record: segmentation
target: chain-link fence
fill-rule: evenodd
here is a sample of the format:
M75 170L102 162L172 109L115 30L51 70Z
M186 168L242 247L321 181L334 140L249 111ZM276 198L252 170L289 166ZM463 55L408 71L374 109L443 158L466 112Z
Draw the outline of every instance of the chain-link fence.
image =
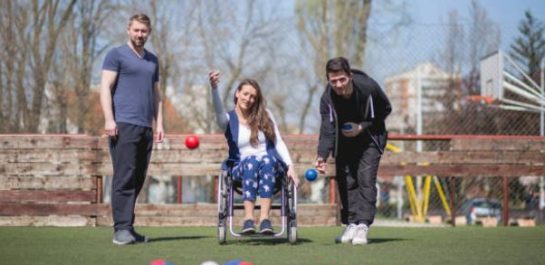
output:
M540 113L499 108L480 95L480 59L501 45L492 37L482 37L479 43L460 44L450 33L451 26L434 26L413 26L400 31L372 34L366 52L366 63L362 68L382 86L392 103L393 111L386 122L390 132L399 134L456 135L540 135ZM480 215L495 217L498 223L503 223L503 212L505 201L509 204L509 215L513 220L520 217L535 218L541 223L543 219L543 210L540 211L540 193L543 197L543 177L509 177L505 192L502 176L496 177L469 176L465 177L436 176L426 193L426 176L411 176L416 203L421 206L427 200L427 216L441 216L443 221L451 217L449 211L453 211L455 216L462 216L467 223L476 223L475 216ZM151 196L141 198L142 202L176 202L176 185L183 190L183 203L213 202L213 177L209 176L205 178L184 178L180 184L176 178L152 178L149 190ZM415 215L406 176L378 176L378 218L391 218L404 219ZM334 203L335 190L334 182L326 177L312 183L304 183L299 194L301 203ZM392 141L392 145L403 151L446 151L450 149L449 141ZM317 133L318 117L317 105L319 93L312 104L315 111L311 111L308 118L311 131L304 132ZM159 198L162 190L168 191L167 198ZM468 26L460 26L464 30L469 31ZM472 49L470 45L480 45Z
M394 35L381 34L378 42L370 45L367 51L370 56L365 68L381 84L392 103L393 111L387 121L388 128L392 132L403 134L462 135L540 135L540 127L541 117L539 111L520 108L503 108L498 99L481 97L481 59L514 42L514 38L500 43L497 32L492 29L481 31L482 35L474 35L472 25L430 25L410 27L402 33ZM520 217L536 218L542 222L543 209L539 215L539 200L543 193L543 178L521 176L508 178L507 193L503 191L502 177L438 177L437 179L446 196L446 202L441 201L436 188L430 189L428 210L431 215L438 214L447 219L444 203L453 208L457 215L465 216L468 223L476 223L473 217L478 210L480 214L493 216L501 220L505 194L508 194L509 213L512 219ZM379 176L379 216L403 218L411 214L407 184L403 176L396 176L393 180ZM516 89L530 83L520 70L527 68L523 65L515 66L507 59L503 64L495 65L496 69L485 69L489 71L504 71L510 74L512 79L521 79L523 84L510 80L504 81L516 86L514 89L505 89L505 95L513 94ZM424 142L392 142L404 151L432 151L449 150L450 146L448 141L426 141ZM422 190L425 183L422 177L413 176L418 203L422 203ZM534 79L533 88L538 93L541 85L538 75L526 73ZM526 93L517 97L525 99ZM505 50L502 54L508 54L511 50ZM498 74L498 78L504 78L502 74ZM506 36L514 35L502 32Z
M366 27L332 13L325 15L318 13L334 10L330 6L343 1L327 1L328 8L301 13L303 9L293 8L293 1L268 2L217 1L213 2L194 1L178 2L158 2L160 9L149 8L145 1L142 10L161 10L151 16L157 20L149 47L160 56L161 65L173 71L160 79L166 92L165 115L167 131L173 133L218 132L214 125L206 74L209 70L218 69L223 72L222 95L227 108L232 107L232 92L238 80L247 77L258 79L282 133L317 134L319 126L319 98L325 84L324 63L333 56L346 56L355 68L362 69L378 82L391 100L393 111L386 121L391 133L406 134L451 135L541 135L543 115L538 110L518 105L508 107L496 98L482 98L483 85L482 70L496 73L501 70L508 72L504 97L528 104L541 93L543 82L539 70L526 73L533 82L524 77L525 65L516 66L508 60L503 64L490 65L493 69L481 69L481 59L502 48L507 55L520 32L503 32L483 15L464 20L451 12L444 23L421 25L400 19L390 24L376 23L381 10L394 17L406 17L388 1L373 3L373 14ZM54 26L56 19L69 16L52 15L50 23L32 24L30 20L17 22L15 18L31 16L32 5L9 0L2 16L6 26L0 42L7 47L4 58L19 58L0 62L1 132L10 133L32 132L61 133L75 132L93 134L100 133L103 125L97 90L76 91L72 88L92 86L93 80L98 80L104 54L97 51L87 55L96 59L94 64L65 68L73 62L89 62L79 50L80 43L69 37L88 32L69 26L63 34L27 35L26 31L50 32L41 26ZM426 176L412 176L414 194L409 194L406 176L378 176L378 216L382 218L403 218L414 213L409 202L413 195L420 202L428 196L428 212L446 217L445 204L463 216L477 207L466 206L483 198L490 209L508 204L514 216L536 217L535 210L543 207L543 177L516 176L508 178L507 193L501 177L484 177L476 175L467 177L438 176L432 180L434 186L425 197ZM154 203L177 203L213 202L214 177L152 176L139 201ZM334 203L335 187L330 179L322 178L315 182L301 186L300 203ZM121 11L104 25L112 25L92 36L80 36L85 40L95 40L100 48L125 36L125 16ZM391 144L403 152L447 151L451 147L447 141L395 141ZM53 58L52 67L28 56L30 49L41 51L41 42L33 37L58 43L58 54L43 55L45 59ZM67 25L86 24L77 13ZM122 3L118 3L102 14L117 12ZM353 26L346 36L340 34L343 25ZM62 36L59 40L48 39L54 36ZM357 56L364 47L364 56ZM483 9L473 9L476 15ZM364 45L356 45L356 41L363 41ZM307 20L307 28L301 25ZM445 195L443 200L438 189Z
M429 195L422 195L422 190L416 190L417 203L420 208L424 201L423 196L427 196L428 203L426 211L423 215L422 220L417 220L416 211L412 209L408 196L406 183L400 176L395 182L379 180L379 192L378 217L406 219L412 219L418 221L427 221L438 217L444 222L450 222L452 217L451 210L456 218L456 225L477 224L482 224L483 219L487 217L494 219L496 225L506 224L511 225L518 225L517 221L521 219L531 220L538 223L542 223L544 217L539 205L539 192L541 177L515 177L505 179L501 177L435 177L439 184L429 190ZM413 183L423 185L423 177L413 177ZM504 220L504 206L507 199L508 220ZM506 186L504 191L504 180Z
M475 100L474 95L481 95L480 59L501 47L508 47L515 39L503 39L499 36L514 36L514 32L501 32L495 27L482 28L486 23L466 24L450 21L446 24L426 25L405 24L396 26L376 24L369 25L364 60L347 59L364 62L360 65L354 63L353 67L362 69L378 82L391 100L393 111L386 122L390 132L402 134L434 134L445 135L460 134L483 135L540 135L541 113L501 108L484 99ZM328 60L319 56L347 56L332 50L319 54L307 44L302 44L304 38L297 31L295 14L289 14L260 21L249 21L263 26L256 29L266 29L261 37L256 37L247 29L236 25L246 25L245 20L235 16L230 23L218 20L204 26L201 39L182 43L165 56L176 57L183 63L172 78L172 87L177 87L169 98L171 103L182 97L188 98L192 88L199 91L207 88L205 73L214 66L225 72L224 84L246 75L258 79L263 86L271 108L283 132L318 133L319 119L318 106L321 89L309 90L312 85L321 88L325 85L323 72L316 71L325 67L314 63ZM179 185L184 192L182 202L212 202L213 176L184 178L180 181L174 176L157 176L150 178L146 191L140 199L143 202L177 202L174 191ZM404 176L379 177L379 217L404 218L410 211ZM473 177L456 179L456 203L460 208L465 200L483 197L503 202L503 193L497 193L502 179ZM520 176L509 179L509 202L513 209L534 209L535 199L543 191L541 178ZM321 179L311 185L303 185L301 194L301 203L330 203L333 192L329 179ZM449 144L443 141L392 143L404 151L422 151L449 150ZM52 106L56 102L65 102L65 98L57 99L49 93L44 108L47 112L39 122L53 132L50 118L59 116L56 110L64 105ZM189 100L195 107L188 107L184 104L173 104L198 113L204 112L203 96L197 94L198 100ZM431 188L429 211L440 211L444 205ZM200 116L190 113L184 116L184 128L199 129L193 122ZM211 43L228 43L207 51L211 57L203 61L200 51ZM236 55L246 41L251 52L244 56L245 60L236 61ZM445 194L449 194L449 178L438 176ZM230 34L215 34L219 25L230 25ZM59 122L73 124L75 119L68 116L59 118ZM426 181L417 180L415 186L418 194ZM178 117L173 108L165 111L167 117ZM211 121L209 115L204 115L202 123L209 127ZM205 20L223 17L205 13ZM307 95L311 95L308 109L303 109ZM227 77L231 72L242 72L241 77ZM77 104L69 104L68 110L77 109ZM93 128L101 128L102 124L98 119ZM10 95L15 93L13 88L5 86ZM93 100L95 109L99 110L98 100ZM540 85L539 79L533 72L531 76ZM516 78L522 78L516 71L512 71ZM471 193L479 188L486 192ZM21 122L15 120L14 127L18 127ZM225 98L230 99L232 94L225 93ZM6 127L5 132L17 132ZM6 92L2 100L9 100ZM217 42L214 37L223 37Z

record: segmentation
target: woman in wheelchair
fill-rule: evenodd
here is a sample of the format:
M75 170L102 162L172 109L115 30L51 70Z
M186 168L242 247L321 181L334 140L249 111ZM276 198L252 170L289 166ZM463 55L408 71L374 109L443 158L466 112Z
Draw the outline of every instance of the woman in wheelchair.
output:
M271 112L266 107L266 102L262 94L260 86L255 80L249 79L243 80L236 89L234 97L234 110L225 113L217 88L220 75L219 71L211 71L209 77L217 123L220 128L225 131L225 135L229 146L229 156L227 163L231 169L231 173L234 179L240 181L242 185L244 210L243 234L252 234L256 232L254 218L254 208L257 195L259 195L261 208L260 215L260 234L274 234L269 216L276 179L279 171L286 172L287 176L292 179L295 186L300 182L294 170L288 150L282 139Z

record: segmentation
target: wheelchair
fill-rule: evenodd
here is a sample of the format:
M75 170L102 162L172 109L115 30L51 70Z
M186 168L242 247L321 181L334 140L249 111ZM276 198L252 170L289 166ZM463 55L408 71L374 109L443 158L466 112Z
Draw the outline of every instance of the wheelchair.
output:
M244 210L243 203L235 203L235 194L242 195L242 185L239 180L235 180L231 173L231 167L225 166L225 161L218 179L217 197L218 215L217 238L219 244L225 244L227 239L227 229L234 238L250 237L269 238L279 238L286 235L289 244L297 244L297 190L292 180L283 172L277 176L276 186L273 194L277 196L280 192L280 202L271 204L271 210L280 210L281 228L279 232L272 235L262 235L258 233L251 235L245 235L236 231L233 224L234 216L234 210ZM254 209L260 209L260 205L255 205Z

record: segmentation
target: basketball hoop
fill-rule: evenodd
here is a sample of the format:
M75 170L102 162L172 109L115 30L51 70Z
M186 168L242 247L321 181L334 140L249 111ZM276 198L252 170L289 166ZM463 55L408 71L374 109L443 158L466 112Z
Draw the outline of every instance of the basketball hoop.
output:
M486 56L481 60L480 69L481 94L469 96L469 101L478 102L488 105L493 104L494 107L507 110L519 111L539 113L545 111L545 97L543 84L539 85L531 78L524 71L517 63L507 55L500 51L495 52Z
M466 98L470 101L486 105L490 105L495 103L495 99L491 96L472 95L471 95Z

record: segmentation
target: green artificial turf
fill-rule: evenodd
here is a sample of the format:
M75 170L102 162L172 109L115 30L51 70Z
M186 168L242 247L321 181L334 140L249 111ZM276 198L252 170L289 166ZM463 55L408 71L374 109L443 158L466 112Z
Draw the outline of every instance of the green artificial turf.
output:
M148 227L137 229L151 238L150 243L125 246L112 245L111 239L112 233L111 228L102 227L96 228L16 227L0 227L0 264L74 264L81 265L114 264L147 265L152 260L161 258L169 261L176 265L189 264L198 265L207 260L213 260L222 265L228 260L239 259L249 261L257 264L435 264L545 264L545 225L532 228L509 227L487 228L478 227L432 228L372 227L369 236L370 244L363 246L334 244L334 238L340 231L341 227L307 228L299 228L299 243L291 246L285 238L277 239L235 239L229 236L226 245L217 244L215 227L191 227L169 228Z

